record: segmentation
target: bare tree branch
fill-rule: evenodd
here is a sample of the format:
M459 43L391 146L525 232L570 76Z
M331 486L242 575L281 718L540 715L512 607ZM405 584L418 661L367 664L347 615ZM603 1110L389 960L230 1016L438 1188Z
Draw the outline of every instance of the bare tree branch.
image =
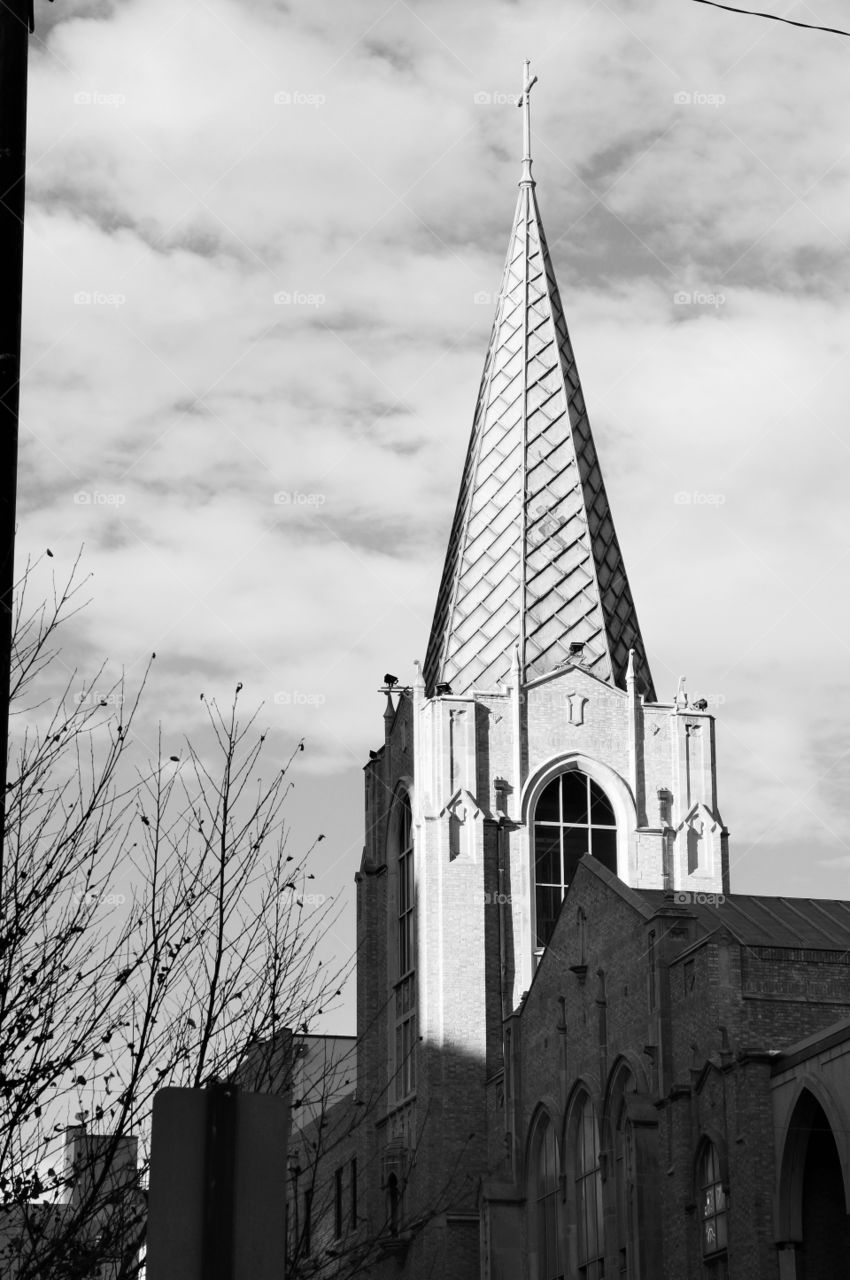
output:
M98 693L103 671L73 694L74 672L51 705L63 626L80 605L79 561L48 603L27 604L28 566L18 590L13 682L16 713L8 773L6 870L0 898L0 1270L20 1280L84 1280L99 1266L111 1280L131 1280L139 1273L145 1222L144 1187L153 1096L163 1085L203 1086L216 1080L234 1080L251 1049L286 1026L306 1027L340 995L349 964L320 963L318 949L338 910L332 900L311 907L295 887L309 876L308 858L289 854L284 811L297 744L284 764L260 775L268 748L254 716L240 717L239 685L227 712L204 700L213 741L210 753L188 744L180 756L167 757L159 740L156 759L131 773L128 747L150 668L131 697L121 681ZM70 1136L72 1164L68 1168L62 1146Z

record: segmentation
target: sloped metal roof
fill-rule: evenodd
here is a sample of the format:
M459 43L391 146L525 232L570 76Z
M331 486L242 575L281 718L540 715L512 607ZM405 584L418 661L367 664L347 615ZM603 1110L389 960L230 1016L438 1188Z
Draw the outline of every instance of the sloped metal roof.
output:
M590 429L581 386L539 212L533 180L522 180L512 232L424 667L428 694L438 682L449 682L456 694L494 686L509 671L513 649L518 645L523 680L549 673L568 658L570 642L584 642L583 665L602 680L624 688L629 649L635 648L638 689L651 701L655 697L646 655Z
M709 933L722 925L728 928L739 941L745 945L842 951L850 948L850 902L840 900L795 898L732 894L716 904L693 902L683 908L698 917L701 926ZM659 890L636 890L654 909L670 905L672 900Z

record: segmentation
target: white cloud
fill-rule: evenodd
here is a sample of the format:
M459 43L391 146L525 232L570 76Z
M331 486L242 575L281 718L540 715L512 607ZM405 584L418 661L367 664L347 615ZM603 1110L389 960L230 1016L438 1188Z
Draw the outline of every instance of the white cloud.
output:
M120 6L65 3L38 20L46 44L32 61L20 551L50 545L65 562L85 540L95 602L80 624L80 655L138 669L151 649L159 654L149 707L175 732L197 725L199 692L223 694L239 679L266 708L281 744L307 732L315 768L340 778L381 735L375 679L387 666L404 674L424 649L492 314L474 295L497 290L518 178L519 112L475 97L517 92L522 54L534 58L535 175L616 519L660 693L669 694L683 668L693 684L721 695L720 797L733 835L778 890L795 876L791 849L810 832L814 808L823 847L847 826L847 799L824 778L819 748L842 715L832 689L847 689L846 551L848 260L843 213L849 196L843 49L832 39L665 1L565 9L549 0L514 5L300 4L131 0ZM677 491L723 494L722 505L675 505ZM120 495L124 502L74 503L77 493ZM322 701L273 701L279 692L322 696ZM677 92L725 101L675 103Z

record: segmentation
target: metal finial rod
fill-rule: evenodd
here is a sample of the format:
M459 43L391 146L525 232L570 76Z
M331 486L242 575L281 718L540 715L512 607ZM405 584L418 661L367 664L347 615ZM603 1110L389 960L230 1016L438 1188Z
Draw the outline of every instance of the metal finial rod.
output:
M530 97L531 88L537 81L537 75L530 76L530 60L524 60L523 91L516 104L523 108L523 168L521 182L532 182L531 167L532 163L531 152Z

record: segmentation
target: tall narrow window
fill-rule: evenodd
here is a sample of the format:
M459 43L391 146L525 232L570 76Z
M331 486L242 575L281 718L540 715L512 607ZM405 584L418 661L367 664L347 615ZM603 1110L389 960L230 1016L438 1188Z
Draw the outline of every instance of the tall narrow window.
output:
M573 878L579 859L588 852L616 875L617 867L617 835L615 815L609 800L595 781L577 770L570 770L553 779L545 788L537 801L534 817L534 846L536 926L536 945L543 948L548 944L566 889Z
M399 1228L399 1215L400 1197L398 1180L395 1173L390 1173L387 1182L387 1211L389 1231L392 1236L397 1236Z
M312 1251L312 1224L311 1220L312 1208L312 1189L308 1189L304 1191L303 1204L303 1248L305 1256L309 1257Z
M415 1053L416 1031L415 992L415 940L413 834L412 814L409 796L405 794L400 801L397 876L398 891L397 940L397 980L395 986L395 1094L397 1101L407 1097L415 1089Z
M544 1117L539 1123L537 1134L534 1195L536 1216L537 1270L537 1280L563 1280L563 1268L559 1218L559 1165L557 1137L549 1120Z
M637 1259L636 1237L634 1145L632 1129L624 1103L621 1102L616 1116L614 1130L615 1186L617 1212L616 1217L619 1275L624 1280L630 1280L636 1275Z
M343 1231L343 1167L338 1167L335 1172L334 1205L334 1235L335 1239L341 1238Z
M579 1280L604 1280L604 1245L602 1189L598 1126L595 1108L589 1097L584 1098L574 1124L575 1148L574 1163L578 1269Z
M717 1149L714 1143L706 1140L701 1148L697 1169L697 1180L699 1195L699 1209L703 1257L707 1263L722 1262L728 1243L727 1204L721 1174Z
M356 1230L358 1223L358 1196L357 1173L357 1157L351 1159L350 1168L350 1226L352 1230Z
M615 1211L610 1221L611 1244L616 1246L617 1265L612 1274L619 1280L637 1280L644 1275L655 1274L658 1266L656 1250L661 1237L658 1132L649 1094L639 1089L638 1081L627 1063L621 1060L612 1074L606 1102L604 1129L606 1146L610 1149L612 1158L610 1196ZM639 1128L633 1121L640 1116Z

